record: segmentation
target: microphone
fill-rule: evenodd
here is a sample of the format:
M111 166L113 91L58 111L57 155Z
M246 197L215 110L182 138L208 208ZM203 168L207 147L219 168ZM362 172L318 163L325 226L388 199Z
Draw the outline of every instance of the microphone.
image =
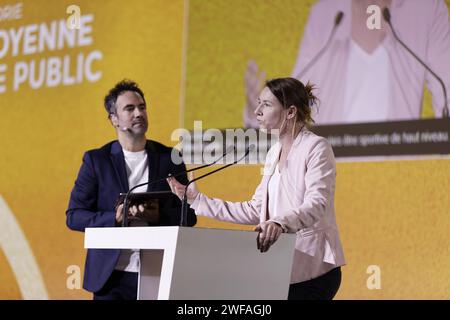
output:
M385 7L382 12L384 20L387 22L390 27L395 38L418 62L428 71L432 74L435 79L437 79L441 86L443 91L444 99L444 103L442 115L443 118L447 118L449 117L448 102L446 88L444 83L442 79L424 62L398 37L391 23L391 17L389 9Z
M337 28L340 24L344 16L344 12L340 11L336 14L334 21L334 25L326 43L318 53L311 60L295 77L295 78L300 80L300 77L308 71L317 61L323 54L327 49L331 42L337 29Z
M185 187L185 189L182 201L181 217L180 226L187 226L187 200L186 196L187 190L189 185L194 182L210 175L217 172L236 164L237 163L244 159L254 148L255 150L255 145L253 144L246 148L245 154L242 157L235 161L222 167L205 174L194 179L189 181Z
M168 176L154 180L145 182L134 186L128 191L124 199L122 227L128 227L128 214L127 214L129 207L129 199L132 191L139 187L147 185L151 185L159 182L166 181L167 178L172 177L177 177L181 175L207 167L208 167L213 165L223 158L228 154L235 151L235 146L229 146L226 150L219 158L212 162L204 165L180 172L173 174L169 174Z

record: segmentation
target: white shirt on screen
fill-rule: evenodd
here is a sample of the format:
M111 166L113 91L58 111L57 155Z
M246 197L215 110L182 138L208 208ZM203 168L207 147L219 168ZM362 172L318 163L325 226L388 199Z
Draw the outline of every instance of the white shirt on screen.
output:
M387 51L381 43L371 55L359 47L360 46L351 40L347 70L345 91L344 106L342 117L343 121L351 123L372 122L384 121L389 120L389 113L392 106L390 95L390 61Z

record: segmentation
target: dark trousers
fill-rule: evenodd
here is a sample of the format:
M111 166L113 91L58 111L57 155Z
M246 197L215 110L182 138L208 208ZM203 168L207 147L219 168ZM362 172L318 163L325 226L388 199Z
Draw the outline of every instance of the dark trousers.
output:
M138 273L114 270L112 274L103 287L100 291L94 293L93 300L137 300L137 295Z
M323 275L313 279L299 283L291 284L289 288L288 300L332 300L336 294L340 286L341 280L341 271L340 266L331 270Z

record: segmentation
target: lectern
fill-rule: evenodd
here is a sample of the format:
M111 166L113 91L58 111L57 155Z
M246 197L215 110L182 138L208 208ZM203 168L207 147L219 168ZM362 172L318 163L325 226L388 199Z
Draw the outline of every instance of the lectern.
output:
M87 228L85 232L85 248L94 249L140 249L141 260L138 284L138 299L163 300L171 299L182 300L236 300L287 299L295 242L295 234L282 234L268 252L262 253L257 250L256 232L246 231L167 226L163 227L94 228Z

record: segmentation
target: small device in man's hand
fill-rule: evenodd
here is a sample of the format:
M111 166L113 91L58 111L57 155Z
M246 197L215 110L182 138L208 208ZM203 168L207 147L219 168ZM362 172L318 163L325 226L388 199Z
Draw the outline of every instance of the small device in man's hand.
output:
M159 204L159 199L164 199L168 197L172 194L170 191L158 191L156 192L145 192L131 193L128 198L128 207L130 208L135 205L139 205L142 204L150 207L153 204ZM120 193L118 199L116 200L115 209L124 202L127 193Z

